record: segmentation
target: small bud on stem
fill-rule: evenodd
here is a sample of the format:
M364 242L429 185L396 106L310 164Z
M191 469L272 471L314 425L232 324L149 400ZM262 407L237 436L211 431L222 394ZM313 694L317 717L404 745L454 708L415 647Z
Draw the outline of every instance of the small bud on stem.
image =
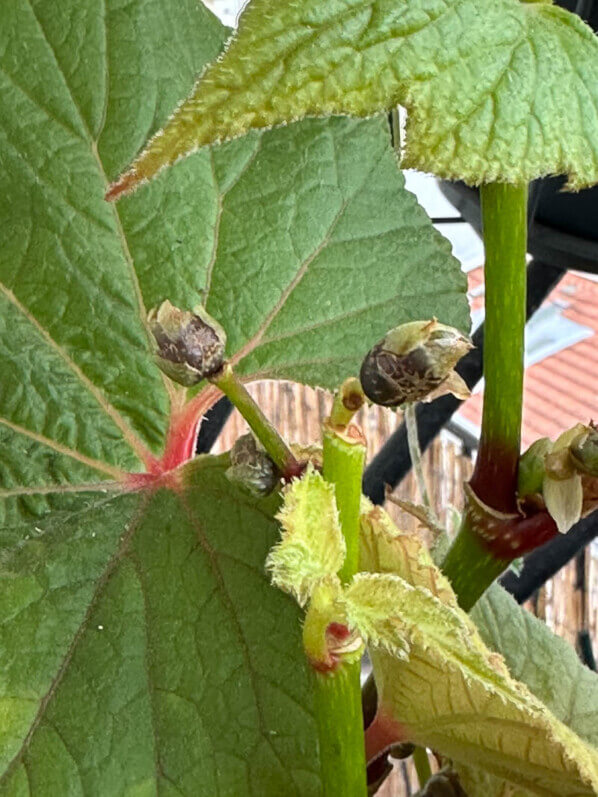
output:
M174 381L187 387L194 385L218 372L223 367L226 338L225 330L201 307L197 307L193 312L181 310L166 300L148 313L148 323L154 338L156 359L161 370Z
M176 382L187 387L192 386L207 378L227 396L243 416L282 476L286 479L301 475L303 468L281 437L268 420L224 358L226 335L222 327L201 307L195 308L194 312L180 310L167 300L148 313L148 323L154 338L157 363L163 372ZM268 480L264 471L263 487ZM238 473L233 467L232 476ZM249 467L245 461L243 469Z
M371 401L382 406L396 407L404 403L432 399L450 392L461 398L469 396L469 390L459 375L453 370L455 365L472 347L471 339L456 329L439 323L436 319L407 323L395 328L370 350L361 367L360 378L364 392Z
M359 411L363 405L365 400L364 392L358 379L353 376L344 381L334 399L333 405L330 416L330 422L333 426L340 427L345 427L350 423L355 413Z
M577 469L583 473L593 477L598 477L598 430L591 423L571 442L569 450L572 461Z
M233 370L231 365L227 363L216 373L209 378L230 400L242 415L284 479L288 480L301 474L304 468L297 460L288 446L266 417Z
M249 433L238 438L230 451L231 465L225 473L228 479L246 489L255 496L266 496L274 490L280 479L280 475L272 460L257 442L253 435Z

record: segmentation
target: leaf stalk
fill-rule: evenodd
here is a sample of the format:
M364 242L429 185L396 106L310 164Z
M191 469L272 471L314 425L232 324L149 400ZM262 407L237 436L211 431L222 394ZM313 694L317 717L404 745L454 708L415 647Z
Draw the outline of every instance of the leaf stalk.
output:
M285 479L301 474L301 466L286 443L264 414L244 385L234 372L232 366L227 363L210 381L222 391L239 411Z

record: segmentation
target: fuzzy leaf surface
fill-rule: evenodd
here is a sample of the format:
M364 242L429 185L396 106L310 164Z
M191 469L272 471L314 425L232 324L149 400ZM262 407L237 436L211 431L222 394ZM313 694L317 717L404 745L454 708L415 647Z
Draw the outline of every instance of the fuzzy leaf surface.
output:
M520 182L551 173L568 173L571 187L578 188L598 182L598 38L578 17L550 3L525 3L515 0L252 0L242 15L238 29L223 57L208 67L189 98L118 183L114 191L128 190L200 146L238 137L252 129L292 122L304 117L337 114L364 116L401 104L409 109L405 164L451 179L461 179L474 184L491 181Z
M555 716L590 743L598 747L598 675L583 664L575 650L563 639L551 631L544 623L522 607L500 586L494 584L478 602L470 614L486 644L503 656L513 677L525 683L533 694L545 703Z
M598 675L582 664L576 651L563 639L551 631L546 625L523 608L500 586L493 585L471 611L471 615L483 639L491 649L503 655L512 675L527 685L531 692L545 704L555 716L591 745L598 746ZM469 767L463 774L472 791L478 788L491 797L510 795L507 784Z
M342 566L346 555L346 545L341 529L335 494L334 486L324 480L321 474L309 467L304 477L295 480L285 488L282 507L277 516L282 528L282 538L270 552L266 564L272 575L272 582L281 589L293 595L301 606L306 605L315 589L320 582L336 575Z
M557 719L526 687L511 676L502 658L487 648L470 618L456 605L456 599L442 600L440 592L434 566L423 567L423 544L412 565L401 564L399 572L410 571L413 575L410 595L397 600L401 608L394 623L389 618L381 629L385 635L394 627L408 650L407 656L396 658L378 647L370 650L379 696L379 716L398 721L409 739L437 750L449 757L458 765L476 765L492 775L542 795L593 795L598 787L598 752ZM401 534L396 532L387 535L385 546L396 547L394 555L376 549L376 537L381 537L379 525L362 557L362 566L374 571L378 557L382 562L409 554L410 549L401 543ZM399 593L405 593L404 581L399 573L393 588ZM369 611L374 620L380 612Z

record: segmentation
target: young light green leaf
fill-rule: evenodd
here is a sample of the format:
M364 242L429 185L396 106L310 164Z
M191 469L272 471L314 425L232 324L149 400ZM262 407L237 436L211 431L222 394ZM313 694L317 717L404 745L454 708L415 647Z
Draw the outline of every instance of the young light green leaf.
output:
M305 606L319 583L335 576L342 566L346 553L345 541L342 533L336 504L334 486L323 479L322 475L309 465L305 474L299 479L294 479L284 492L283 505L277 516L282 526L282 538L271 551L266 562L266 567L271 573L273 583L281 589L292 594L301 606Z
M367 499L363 497L362 504L359 569L364 571L376 573L391 573L399 576L408 583L414 586L422 586L447 605L457 607L457 601L448 580L434 564L428 550L416 534L403 532L399 530L384 509L374 505Z
M240 18L239 27L224 55L208 67L189 98L110 191L113 198L155 175L159 170L204 145L237 137L251 130L291 122L303 117L342 114L365 116L401 103L408 108L406 165L473 183L494 181L523 182L548 173L567 173L571 187L578 188L598 182L598 40L580 18L548 3L523 3L517 0L448 0L442 4L429 0L253 0Z
M415 578L407 600L397 597L397 618L384 620L384 634L396 626L409 650L408 657L401 659L377 647L370 650L379 693L379 707L376 722L382 726L396 723L410 740L437 750L461 765L476 765L492 775L541 794L578 796L593 794L598 787L598 753L565 726L523 685L512 678L500 656L487 649L469 617L458 608L454 598L445 604L426 588L432 582L433 565L424 569L419 565L410 568ZM385 547L394 547L398 558L400 535L390 533ZM375 554L369 552L369 561L375 566ZM377 610L369 616L375 620L380 615ZM362 599L367 603L367 590ZM402 564L402 573L409 569Z
M443 604L425 588L412 586L399 576L389 573L358 573L343 594L350 626L357 629L370 648L387 651L394 657L408 661L411 647L416 636L422 634L421 639L426 638L426 645L445 644L444 633L437 621L438 612L445 613ZM455 632L451 639L455 655L466 642L460 623L453 623L451 630Z

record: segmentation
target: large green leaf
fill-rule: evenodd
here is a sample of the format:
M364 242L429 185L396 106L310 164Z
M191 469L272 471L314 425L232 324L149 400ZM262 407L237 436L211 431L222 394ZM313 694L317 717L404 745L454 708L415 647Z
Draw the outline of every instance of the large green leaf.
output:
M189 488L145 490L137 471L158 465L169 425L185 395L168 386L149 355L144 310L165 297L187 308L202 299L229 330L229 353L245 376L285 376L331 386L356 369L363 354L390 325L424 314L467 327L465 282L449 248L404 186L382 121L316 120L199 153L117 208L103 201L105 188L191 87L203 64L219 52L226 32L197 0L166 4L152 0L63 0L17 0L3 5L0 46L0 438L0 794L61 795L318 795L319 767L310 712L311 694L300 641L298 616L290 601L270 587L262 570L268 549L275 539L274 500L257 504L228 486L216 461L203 460Z
M526 684L534 695L547 705L556 717L593 745L598 746L598 675L582 664L576 651L563 639L552 632L545 624L522 607L501 587L494 584L472 610L471 615L482 637L488 646L503 656L513 676Z
M212 16L194 0L178 3L175 10L142 0L128 3L109 2L103 16L94 0L54 3L19 0L4 7L0 37L0 155L2 159L0 213L3 244L0 254L0 413L5 441L16 451L23 433L79 451L82 466L97 462L135 470L146 445L157 452L163 444L169 399L159 372L147 356L144 309L167 297L188 308L201 299L228 330L230 354L246 375L294 378L331 387L357 368L363 354L387 328L414 317L436 315L444 321L466 328L465 282L447 242L438 235L404 184L396 165L383 120L311 122L198 154L118 208L103 201L108 176L115 176L191 85L195 74L222 44L224 33ZM13 455L4 483L20 482L19 463ZM88 478L85 467L78 467L78 479Z
M550 173L566 173L575 189L598 182L598 39L578 17L547 2L524 3L516 0L251 0L240 20L238 31L223 57L208 67L189 98L113 189L114 196L155 175L164 166L206 144L236 137L252 129L290 122L309 115L349 114L363 116L400 103L409 109L405 164L451 178L476 183L492 181L525 181Z
M278 532L272 516L279 499L259 502L233 490L222 472L225 464L212 456L192 463L186 487L180 493L125 494L114 491L54 495L54 512L40 519L34 531L25 521L5 526L0 530L2 590L0 602L0 794L7 795L194 795L319 795L318 761L311 710L310 676L302 652L298 614L291 600L269 585L262 563Z

